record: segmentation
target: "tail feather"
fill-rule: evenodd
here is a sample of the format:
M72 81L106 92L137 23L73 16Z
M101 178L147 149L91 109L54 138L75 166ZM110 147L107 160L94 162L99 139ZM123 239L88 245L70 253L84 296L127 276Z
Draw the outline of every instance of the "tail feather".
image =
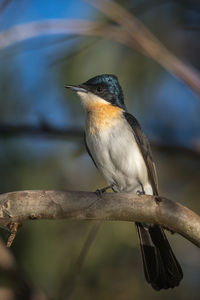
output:
M173 288L176 286L178 286L183 277L183 273L181 268L174 254L166 237L162 228L156 225L150 226L140 223L136 223L140 244L142 255L145 276L148 283L150 283L155 290Z

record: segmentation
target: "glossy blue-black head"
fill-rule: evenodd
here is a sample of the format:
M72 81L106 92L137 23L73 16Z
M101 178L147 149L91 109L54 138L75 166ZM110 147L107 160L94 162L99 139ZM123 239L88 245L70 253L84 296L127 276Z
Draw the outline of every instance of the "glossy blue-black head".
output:
M99 75L92 78L82 84L78 86L64 86L67 88L71 88L72 90L84 92L90 92L105 100L111 104L115 106L117 106L123 109L126 109L124 102L124 99L122 89L118 81L118 79L115 75L107 74L102 74L104 75Z

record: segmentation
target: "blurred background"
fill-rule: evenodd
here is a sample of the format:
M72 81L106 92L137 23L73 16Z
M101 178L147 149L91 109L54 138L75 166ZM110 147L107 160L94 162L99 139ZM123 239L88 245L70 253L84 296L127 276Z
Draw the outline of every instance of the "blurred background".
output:
M106 26L120 26L88 2L80 1L0 0L0 170L1 174L0 193L18 190L37 189L51 190L57 189L93 191L106 185L96 169L85 150L83 141L84 111L77 96L63 88L64 84L79 84L96 75L106 73L117 75L124 91L125 100L129 111L138 119L152 144L152 149L158 172L161 195L181 203L199 214L200 208L199 196L200 168L200 95L170 73L156 61L143 54L137 46L132 48L111 39L104 39L100 36L87 36L87 31L83 34L79 21L100 22ZM3 247L9 233L1 228L0 261L0 300L25 299L112 299L120 300L139 299L199 299L200 287L200 252L198 248L177 234L167 234L184 271L184 278L179 287L172 290L156 292L147 284L144 278L140 253L134 224L123 222L103 222L94 239L94 225L98 226L98 222L84 221L29 221L20 229L9 252ZM183 62L198 70L200 66L200 4L198 0L127 0L117 2L139 19L167 48ZM88 235L93 241L79 268L80 252ZM70 31L64 22L73 20Z

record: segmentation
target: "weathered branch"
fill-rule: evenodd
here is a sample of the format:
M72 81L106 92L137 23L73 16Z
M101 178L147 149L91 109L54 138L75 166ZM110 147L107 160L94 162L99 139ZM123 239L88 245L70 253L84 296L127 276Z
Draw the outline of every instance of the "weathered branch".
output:
M0 226L6 226L11 223L18 222L22 222L26 220L41 219L64 219L87 220L101 220L130 221L136 221L150 223L155 223L180 234L200 248L200 217L189 209L177 203L165 198L156 198L152 196L136 196L131 194L119 193L105 193L99 198L96 194L91 192L69 191L18 191L2 194L0 196Z

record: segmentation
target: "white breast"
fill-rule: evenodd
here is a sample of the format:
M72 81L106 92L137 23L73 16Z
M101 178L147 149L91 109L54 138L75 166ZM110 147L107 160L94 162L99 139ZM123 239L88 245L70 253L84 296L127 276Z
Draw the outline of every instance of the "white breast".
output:
M114 190L120 192L126 192L135 193L142 190L141 183L146 194L152 194L152 188L148 181L148 175L146 166L144 160L136 142L131 128L125 119L120 118L120 120L116 120L112 127L107 130L100 131L93 135L89 135L86 128L86 141L92 155L92 156L101 172L109 185L114 183Z

